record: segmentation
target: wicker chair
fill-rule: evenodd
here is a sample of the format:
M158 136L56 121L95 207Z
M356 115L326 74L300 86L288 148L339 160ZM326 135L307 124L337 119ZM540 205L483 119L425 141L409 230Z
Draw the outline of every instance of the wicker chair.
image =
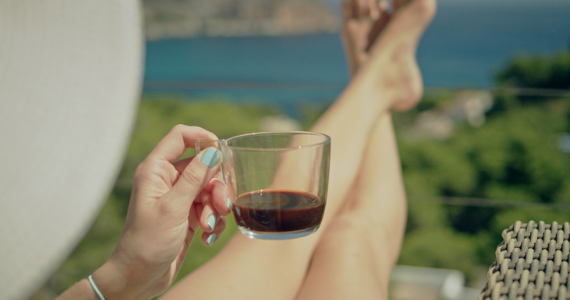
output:
M487 276L488 280L478 299L483 300L498 300L561 299L570 299L569 260L570 244L569 240L570 232L570 224L566 222L562 224L555 222L549 225L542 221L538 222L531 221L524 223L518 221L502 232L503 241L497 248L495 261L490 267Z

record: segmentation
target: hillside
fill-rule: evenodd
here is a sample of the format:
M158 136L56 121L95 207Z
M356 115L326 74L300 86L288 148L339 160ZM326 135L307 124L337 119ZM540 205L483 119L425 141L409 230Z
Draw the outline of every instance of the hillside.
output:
M330 32L336 31L339 23L338 17L330 7L316 0L211 0L207 1L191 0L143 0L145 23L145 32L147 39L205 36L261 36L294 35Z

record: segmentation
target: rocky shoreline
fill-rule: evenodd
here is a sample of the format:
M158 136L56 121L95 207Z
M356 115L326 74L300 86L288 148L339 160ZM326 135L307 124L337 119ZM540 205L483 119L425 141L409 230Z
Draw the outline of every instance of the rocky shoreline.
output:
M273 36L329 33L338 31L339 18L329 6L314 0L239 0L211 0L207 1L187 0L148 0L144 1L145 35L148 40L153 40L171 38L182 38L204 36L232 37L239 36Z

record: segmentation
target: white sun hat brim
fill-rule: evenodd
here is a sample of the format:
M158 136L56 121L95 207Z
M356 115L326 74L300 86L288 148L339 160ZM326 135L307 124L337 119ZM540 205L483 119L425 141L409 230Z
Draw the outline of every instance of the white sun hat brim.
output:
M135 0L0 0L0 275L0 299L25 299L49 277L70 253L89 228L105 201L120 169L130 138L140 95L143 57L143 43L140 4Z

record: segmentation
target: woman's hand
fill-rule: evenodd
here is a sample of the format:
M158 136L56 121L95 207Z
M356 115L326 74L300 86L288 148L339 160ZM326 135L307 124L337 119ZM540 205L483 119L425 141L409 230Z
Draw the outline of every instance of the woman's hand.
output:
M93 278L104 296L108 299L148 299L165 291L172 283L179 271L193 238L200 227L203 229L202 240L207 245L212 244L225 227L225 216L231 211L226 205L227 196L224 183L213 177L219 169L220 159L219 152L214 148L208 148L194 157L176 162L188 147L193 148L195 139L217 139L215 135L201 128L177 125L162 140L138 167L135 173L132 193L123 234L115 250L108 261L93 274Z

